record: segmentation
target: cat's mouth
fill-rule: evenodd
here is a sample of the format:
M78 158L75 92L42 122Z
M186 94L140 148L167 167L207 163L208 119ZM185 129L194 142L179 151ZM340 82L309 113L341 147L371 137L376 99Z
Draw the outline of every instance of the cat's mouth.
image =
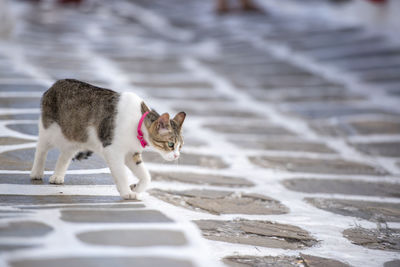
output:
M161 154L164 159L164 160L169 161L173 161L179 159L180 155L179 153L169 152L171 153L165 153L167 154L163 153Z

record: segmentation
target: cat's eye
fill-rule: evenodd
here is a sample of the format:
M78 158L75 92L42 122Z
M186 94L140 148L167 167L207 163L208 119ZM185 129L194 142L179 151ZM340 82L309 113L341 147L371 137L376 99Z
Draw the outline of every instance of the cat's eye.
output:
M172 142L168 142L168 147L173 148L174 147L174 143Z

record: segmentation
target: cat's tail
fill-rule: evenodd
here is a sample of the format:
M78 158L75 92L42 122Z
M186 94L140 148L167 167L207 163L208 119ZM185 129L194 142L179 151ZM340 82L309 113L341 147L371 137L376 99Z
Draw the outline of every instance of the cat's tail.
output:
M87 159L93 154L93 152L88 150L86 151L85 151L77 153L73 159L74 160L80 160L78 161L82 160Z

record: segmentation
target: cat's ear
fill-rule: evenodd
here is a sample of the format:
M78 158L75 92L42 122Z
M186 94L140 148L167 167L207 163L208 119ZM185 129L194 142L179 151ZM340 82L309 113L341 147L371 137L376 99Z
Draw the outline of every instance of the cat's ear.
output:
M141 111L143 115L145 112L150 112L151 111L149 107L143 102L145 101L141 102Z
M183 112L179 112L178 115L177 113L173 119L178 126L180 128L181 128L186 116L186 113L182 111Z
M170 132L169 130L170 118L168 113L163 113L157 120L157 129L159 134L162 135L168 134Z

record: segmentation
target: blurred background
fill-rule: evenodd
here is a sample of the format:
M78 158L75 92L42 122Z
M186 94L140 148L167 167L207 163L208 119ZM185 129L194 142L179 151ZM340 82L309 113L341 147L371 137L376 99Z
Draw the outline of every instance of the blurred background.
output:
M400 266L400 100L400 1L392 0L111 0L0 0L0 266L218 266L224 264L230 266ZM164 162L154 151L145 151L143 158L153 177L152 186L141 202L121 201L105 162L98 156L71 164L63 186L49 185L48 180L57 158L58 151L49 152L44 182L30 182L28 175L32 162L37 138L41 96L57 79L72 78L121 92L134 91L156 110L173 114L183 110L187 113L184 128L185 143L180 160L173 163Z

